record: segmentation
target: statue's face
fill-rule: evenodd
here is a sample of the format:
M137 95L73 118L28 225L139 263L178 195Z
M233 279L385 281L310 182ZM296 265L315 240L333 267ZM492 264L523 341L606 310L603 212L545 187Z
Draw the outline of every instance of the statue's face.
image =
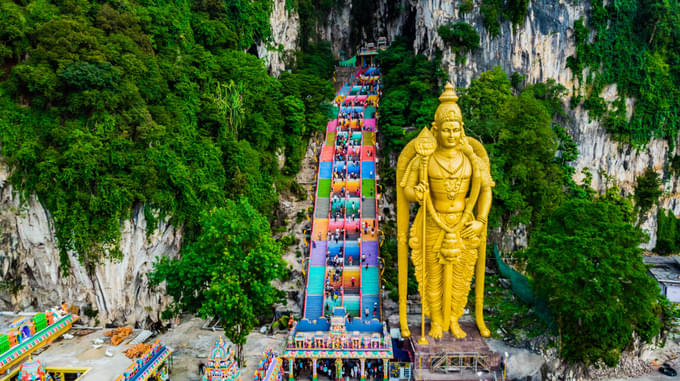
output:
M439 145L445 148L453 148L460 144L463 134L462 124L457 121L446 121L440 125L437 129L437 138Z

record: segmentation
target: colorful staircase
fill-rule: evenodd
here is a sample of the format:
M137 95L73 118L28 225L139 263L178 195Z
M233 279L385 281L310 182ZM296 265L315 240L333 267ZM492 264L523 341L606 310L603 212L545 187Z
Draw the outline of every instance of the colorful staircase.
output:
M142 357L134 361L132 365L114 381L135 381L158 380L168 379L168 366L167 361L173 351L164 345L159 339L142 355Z
M336 307L344 307L346 312L356 317L380 319L380 277L378 263L378 230L376 194L375 135L376 131L375 106L356 105L369 98L377 100L377 94L369 93L369 87L358 78L367 69L361 69L355 73L350 83L344 85L337 94L336 100L343 103L334 109L333 119L328 122L325 139L320 152L314 213L305 295L304 318L315 320L328 315ZM368 69L372 75L380 74L376 69Z

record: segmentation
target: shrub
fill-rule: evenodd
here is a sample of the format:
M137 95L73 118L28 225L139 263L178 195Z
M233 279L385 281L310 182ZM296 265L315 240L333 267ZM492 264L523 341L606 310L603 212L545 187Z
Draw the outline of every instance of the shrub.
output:
M465 54L471 52L479 47L480 39L478 32L469 24L464 22L458 22L452 25L443 25L438 28L438 34L447 45L451 47L451 49L456 55L456 62L460 64L465 63Z

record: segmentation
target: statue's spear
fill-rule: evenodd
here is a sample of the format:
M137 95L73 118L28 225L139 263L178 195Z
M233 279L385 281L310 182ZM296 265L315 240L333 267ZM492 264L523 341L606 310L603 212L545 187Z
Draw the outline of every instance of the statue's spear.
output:
M436 146L436 140L428 128L425 126L417 138L415 147L416 151L422 157L419 177L420 183L426 185L427 191L423 193L423 198L420 204L422 211L421 249L422 257L422 287L421 298L427 298L427 274L426 242L427 204L429 195L428 168L429 157L434 153ZM421 301L421 336L418 341L418 344L427 345L428 341L425 334L425 316L424 301Z

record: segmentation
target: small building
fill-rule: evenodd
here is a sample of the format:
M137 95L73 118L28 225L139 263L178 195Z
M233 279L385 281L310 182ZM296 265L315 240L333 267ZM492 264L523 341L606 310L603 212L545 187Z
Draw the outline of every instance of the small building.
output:
M667 297L671 302L680 303L680 256L644 256L643 261L646 265L650 265L648 272L658 283L661 293Z

